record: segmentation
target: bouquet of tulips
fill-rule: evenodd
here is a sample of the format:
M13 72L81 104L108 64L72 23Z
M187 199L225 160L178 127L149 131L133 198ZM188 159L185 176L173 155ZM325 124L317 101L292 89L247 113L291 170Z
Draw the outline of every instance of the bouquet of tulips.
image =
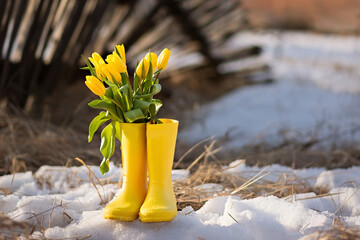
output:
M132 84L130 84L129 75L127 71L125 52L124 45L115 45L113 53L107 56L105 61L98 53L94 52L91 57L85 60L87 67L82 68L90 71L91 75L86 76L85 84L94 94L100 97L100 99L94 100L88 104L90 107L103 110L90 122L88 141L91 142L94 134L101 125L108 123L101 133L101 139L100 150L103 156L103 159L100 165L100 170L103 174L109 171L109 160L115 150L115 139L121 139L120 123L145 123L151 121L158 123L162 122L155 117L163 103L158 99L153 99L154 95L160 92L159 75L161 71L165 69L168 63L171 51L165 48L158 57L155 53L149 51L141 61L137 62Z

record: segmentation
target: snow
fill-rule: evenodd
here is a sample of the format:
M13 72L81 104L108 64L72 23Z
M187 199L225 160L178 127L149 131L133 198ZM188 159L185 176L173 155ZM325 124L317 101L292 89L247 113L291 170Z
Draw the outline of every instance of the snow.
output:
M234 90L216 101L201 106L193 116L191 120L191 125L185 126L179 135L181 140L190 144L196 143L204 139L215 136L224 142L224 150L236 149L247 144L255 144L263 142L275 145L282 143L285 138L304 142L311 137L317 139L326 139L327 144L360 141L360 70L359 66L360 58L360 37L344 36L335 36L301 32L242 32L229 39L218 51L223 53L233 51L247 46L259 44L265 51L258 57L227 63L220 66L220 72L229 72L251 66L265 64L269 65L276 81L271 84L253 85Z
M259 181L296 183L301 182L307 186L329 190L321 197L313 192L295 194L282 198L270 195L248 199L243 199L241 194L231 195L231 191L220 184L208 183L194 187L210 199L196 212L190 205L178 212L178 216L171 222L153 223L143 223L139 220L124 222L103 219L102 210L108 201L114 198L119 190L118 182L121 181L122 169L110 162L110 171L102 177L98 166L76 167L44 166L34 173L29 172L0 176L0 212L17 221L26 222L34 227L31 237L35 239L117 239L257 239L317 239L314 233L332 228L333 222L338 218L345 227L360 227L360 167L354 166L350 168L329 170L321 168L294 169L276 164L266 167L248 166L240 159L224 167L224 172L247 179L262 177ZM261 45L265 51L258 57L224 64L218 67L220 72L229 72L258 64L267 64L271 66L272 72L277 81L273 84L251 86L236 90L212 103L202 106L195 115L202 118L192 120L192 125L178 134L181 139L193 143L214 135L227 141L227 148L236 148L245 144L266 141L274 144L282 142L279 133L286 131L286 137L301 140L311 137L333 141L360 141L360 131L354 132L360 121L360 69L358 65L360 58L360 37L344 36L334 36L301 32L243 32L232 37L221 48L213 50L223 53L255 44ZM189 176L189 171L182 169L172 171L173 181L185 181ZM185 64L203 61L198 55L186 56ZM0 234L11 236L10 230L0 229ZM176 66L179 62L170 62L169 67Z
M360 59L360 36L346 36L295 31L280 31L248 32L244 31L235 35L226 42L222 48L217 49L218 52L232 51L252 45L258 45L262 47L263 53L258 57L225 64L220 67L221 71L226 72L238 70L239 66L245 66L250 63L266 63L271 67L276 79L297 80L312 82L324 88L339 92L360 93L360 70L358 66Z
M348 186L360 186L360 167L354 166L350 168L344 169L336 169L327 171L325 168L314 168L298 169L294 169L284 166L277 164L272 164L266 168L266 172L270 173L262 179L275 182L285 174L288 176L296 176L307 181L311 186L320 187L320 186L327 187L330 189ZM237 160L230 163L229 168L225 171L233 174L237 174L241 173L241 176L248 178L250 178L258 173L264 169L256 166L248 166L245 164L240 164L244 160Z
M175 219L170 222L154 223L143 223L138 220L131 222L122 222L102 219L102 210L104 206L98 194L106 201L111 200L119 189L117 183L121 176L122 169L112 164L109 173L103 177L98 171L98 166L90 166L97 176L102 185L97 183L95 188L88 178L88 170L84 167L56 167L44 166L34 173L29 172L0 176L0 187L2 191L0 197L0 211L15 220L27 222L35 227L32 237L37 238L41 237L79 239L88 237L91 239L240 239L299 239L320 230L330 229L335 218L339 216L346 226L360 226L360 194L359 190L360 182L360 167L355 167L344 169L327 170L322 168L295 169L275 164L266 168L252 167L242 164L240 159L223 168L227 173L237 175L249 179L260 172L269 174L259 181L278 181L281 176L288 179L292 176L305 180L312 186L328 186L329 194L317 198L314 192L293 195L282 199L274 196L259 197L251 199L243 199L239 195L215 196L206 202L204 206L196 211L189 206L180 211ZM225 189L219 184L204 184L195 188L206 193L219 192ZM185 181L190 172L184 170L173 170L173 181Z
M330 140L360 140L359 130L354 136L349 130L359 127L360 117L360 95L352 95L344 93L335 93L314 87L308 83L301 83L279 82L271 85L260 85L236 90L223 97L217 101L204 106L197 112L197 116L201 116L201 120L194 120L191 125L180 133L181 139L191 143L195 143L212 136L227 138L227 147L231 147L235 148L248 143L256 143L260 141L266 141L274 143L281 143L282 139L277 135L283 130L288 130L288 137L299 139L304 139L310 136L317 137L321 139L330 136Z

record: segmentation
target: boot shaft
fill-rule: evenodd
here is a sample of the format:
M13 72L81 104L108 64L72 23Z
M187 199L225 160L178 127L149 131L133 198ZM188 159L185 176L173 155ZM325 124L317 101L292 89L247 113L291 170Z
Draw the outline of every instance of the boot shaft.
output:
M121 123L121 152L122 156L123 176L123 185L128 184L139 187L146 187L147 183L146 182L147 170L146 163L147 165L146 157L147 153L146 148L146 123Z
M147 123L146 127L147 147L148 166L149 174L149 178L150 182L156 182L164 184L171 183L171 173L173 162L176 142L178 127L179 122L177 120L165 119L160 119L164 124L153 124Z

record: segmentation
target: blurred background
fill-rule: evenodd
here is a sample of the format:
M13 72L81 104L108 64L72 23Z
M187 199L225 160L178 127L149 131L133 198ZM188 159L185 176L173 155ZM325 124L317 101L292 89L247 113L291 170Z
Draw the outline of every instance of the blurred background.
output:
M146 0L0 0L0 174L35 169L44 164L57 165L74 164L73 159L78 156L88 164L100 164L99 135L89 144L87 140L88 125L97 112L86 105L95 97L83 84L87 72L79 69L86 64L80 56L88 57L95 51L105 56L113 51L114 44L124 44L131 74L137 60L143 57L149 49L158 54L165 46L172 51L169 65L160 77L163 89L158 97L165 102L158 116L181 120L175 159L175 167L186 167L194 161L215 161L225 163L238 159L247 159L247 163L262 165L277 163L288 165L296 168L321 166L329 168L354 166L360 164L360 2L352 0L306 0L298 1L276 0ZM119 165L121 157L118 150L112 159Z

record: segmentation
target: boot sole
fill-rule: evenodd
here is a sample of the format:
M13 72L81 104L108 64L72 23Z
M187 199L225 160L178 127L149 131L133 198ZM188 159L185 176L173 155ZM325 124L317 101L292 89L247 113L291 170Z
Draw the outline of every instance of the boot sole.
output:
M151 214L154 216L142 216L141 213L139 217L141 222L166 222L171 221L176 217L177 213L176 211L176 214L163 214L165 213L159 214ZM159 216L156 216L157 215ZM161 216L162 215L164 216Z
M149 223L152 222L168 222L173 220L174 218L174 217L172 218L155 218L157 219L151 218L140 218L141 222Z
M117 214L103 214L103 218L108 219L114 220L127 221L133 221L137 219L138 219L138 214L136 213L135 215L123 216L125 215Z

